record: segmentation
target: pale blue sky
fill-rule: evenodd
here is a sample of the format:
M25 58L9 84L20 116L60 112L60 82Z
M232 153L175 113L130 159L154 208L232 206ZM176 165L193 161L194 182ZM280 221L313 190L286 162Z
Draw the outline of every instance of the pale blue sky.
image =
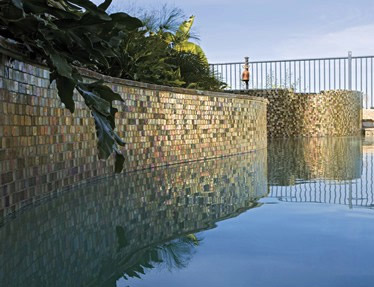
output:
M253 60L261 60L339 56L345 56L350 49L354 55L374 55L374 0L368 0L246 0L199 0L141 0L135 1L113 0L114 5L121 7L125 10L133 5L150 9L159 7L166 3L183 9L187 16L196 15L195 26L200 38L200 43L207 55L210 63L237 61L241 61L244 56L248 56Z

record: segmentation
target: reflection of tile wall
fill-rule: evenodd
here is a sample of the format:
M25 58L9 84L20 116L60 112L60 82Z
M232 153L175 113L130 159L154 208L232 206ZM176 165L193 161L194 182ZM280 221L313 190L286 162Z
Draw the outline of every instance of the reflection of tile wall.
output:
M267 150L263 149L256 152L214 160L202 161L149 170L106 178L95 183L64 193L49 201L18 214L17 218L8 221L0 229L0 280L5 286L100 286L114 275L116 280L121 277L128 267L136 263L138 257L130 255L165 241L169 241L179 236L214 227L216 222L228 217L236 216L246 210L261 205L256 201L267 194ZM120 248L116 230L120 226L124 231L122 241L126 242ZM98 282L91 285L88 282Z
M278 139L274 139L269 142L268 149L269 183L273 185L277 185L286 186L304 182L306 180L318 179L342 181L357 179L361 177L363 161L362 154L362 141L361 137L325 137L323 138Z
M0 66L0 216L5 214L61 188L99 175L111 173L113 169L113 160L106 161L98 161L97 156L94 122L80 96L76 95L78 101L74 115L62 107L54 85L49 86L49 72L43 68L16 61L9 63L4 61ZM181 89L159 87L106 77L112 87L121 94L125 102L115 104L119 111L116 117L119 135L128 143L123 151L126 157L125 167L127 171L240 153L266 147L266 101L262 99L236 96L228 96L221 93L212 93Z
M269 104L267 113L268 133L269 137L299 137L338 136L359 135L361 131L361 122L362 116L361 112L362 102L362 93L351 91L325 91L318 94L299 94L295 93L291 90L256 90L248 92L250 95L262 97L269 100Z

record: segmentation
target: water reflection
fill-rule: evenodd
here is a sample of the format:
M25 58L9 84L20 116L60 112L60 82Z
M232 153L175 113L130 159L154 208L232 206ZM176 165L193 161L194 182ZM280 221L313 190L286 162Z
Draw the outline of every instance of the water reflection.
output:
M120 278L142 277L148 270L161 265L169 269L187 266L201 240L194 235L199 231L214 228L217 221L233 217L251 208L259 206L258 199L267 194L267 151L263 150L258 152L216 160L194 163L110 178L64 194L50 201L30 209L4 224L0 229L0 286L116 286L116 281Z
M106 262L97 273L95 270L96 276L91 276L94 278L84 286L106 286L111 287L116 286L117 279L120 278L127 280L131 278L141 278L148 271L157 267L165 267L169 270L186 268L195 251L195 247L199 245L199 240L195 234L188 234L164 243L145 247L130 254L117 253L117 259ZM110 264L114 261L116 265Z
M269 143L268 151L269 182L271 185L288 186L317 179L343 181L356 179L360 177L362 172L362 139L359 137L349 137L347 138L313 138L309 139L303 138L297 140L289 139L284 139L274 140Z
M270 201L348 205L352 207L374 208L373 188L374 152L364 152L361 138L328 139L277 140L270 143L268 150L215 160L193 163L109 178L66 193L17 215L15 219L7 221L0 229L0 286L92 286L116 286L120 278L130 284L134 278L146 278L153 269L164 270L188 269L197 251L204 247L204 239L200 232L216 227L216 222L234 217L252 208L258 207ZM240 240L245 232L256 244L262 241L257 238L262 231L264 239L271 239L272 230L279 230L279 223L270 230L262 230L250 216L251 221L246 221L232 230L238 232L233 237L241 248L250 248L247 239ZM280 204L273 204L274 208L269 211L266 206L256 210L273 221L282 208ZM248 257L268 249L268 245L258 250L251 250ZM252 228L257 228L256 236L250 237ZM372 150L372 144L365 142L366 150ZM274 239L285 235L276 233ZM289 230L294 230L290 222ZM233 250L240 247L230 246Z
M373 142L368 140L364 141L359 137L350 138L324 138L292 140L277 140L269 144L268 160L270 192L268 197L288 202L308 202L312 203L346 205L350 207L359 207L374 208L373 178L374 162L374 156L372 146Z

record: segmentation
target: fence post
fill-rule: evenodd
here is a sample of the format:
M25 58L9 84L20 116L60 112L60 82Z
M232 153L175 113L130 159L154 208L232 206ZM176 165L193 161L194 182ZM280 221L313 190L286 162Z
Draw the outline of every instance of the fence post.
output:
M348 90L352 90L352 53L350 50L348 53Z

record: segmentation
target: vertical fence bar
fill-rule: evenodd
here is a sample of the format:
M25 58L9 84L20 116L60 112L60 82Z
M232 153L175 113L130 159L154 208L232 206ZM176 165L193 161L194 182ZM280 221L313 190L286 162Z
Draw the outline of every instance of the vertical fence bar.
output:
M352 90L352 53L350 50L348 53L348 90Z
M365 67L366 73L365 71L366 77L365 83L366 85L366 89L365 94L366 94L365 96L367 100L366 101L367 104L368 100L368 94L369 96L368 89L368 58L364 59L366 60Z
M224 77L224 66L222 65L221 64L219 74L221 78L221 80L225 82L226 83L227 83L226 79Z
M363 86L363 79L362 75L363 73L362 62L362 58L360 58L360 89L362 92Z
M357 59L358 58L354 59L355 65L355 90L359 89L358 88L358 63Z
M234 64L234 88L236 91L237 87L237 75L236 66L238 65Z
M333 64L333 68L334 68L333 72L334 82L334 89L336 89L336 61L334 58Z
M347 67L348 57L346 62L346 60L344 60L344 75L343 73L344 77L344 90L348 89L347 88Z
M302 89L301 86L301 61L299 61L299 91L300 93Z
M309 87L309 93L311 93L311 61L308 61L309 71L309 81L308 85Z
M297 90L297 86L296 73L296 61L294 61L294 89Z
M269 88L268 85L268 70L267 66L268 66L266 62L265 65L265 88L268 89Z
M284 88L287 88L287 61L286 61L282 64L284 64Z
M318 83L318 90L321 91L321 60L318 60L318 80L319 78Z
M304 59L303 63L304 61L304 68L303 72L304 76L304 86L303 84L304 90L303 91L305 94L306 90L306 62Z
M274 75L275 81L275 89L277 89L277 62L275 62L275 77Z
M326 90L326 63L324 59L323 61L323 70L324 80L323 78L324 82L324 86L323 90Z
M313 64L313 68L314 82L314 93L317 93L316 86L316 81L317 83L316 78L316 62L314 59Z
M373 107L374 94L373 85L373 80L374 76L373 71L373 58L371 58L371 72L370 77L371 81L371 85L370 102L370 106L365 107L367 108L369 108Z
M279 87L282 88L282 62L279 62L280 66L279 71L280 71L279 82Z
M328 63L328 88L330 91L331 87L331 61L329 58Z
M342 82L341 79L342 75L340 74L342 74L341 65L342 60L340 58L339 63L339 89L343 90L342 86ZM344 62L344 59L343 60Z
M253 73L254 75L254 68L252 63L250 66L251 73L250 74L251 83L252 82L251 87L253 90L254 86L254 78Z
M230 77L230 88L232 89L233 88L232 85L232 67L231 63L229 67ZM227 69L226 70L227 72Z
M292 70L291 61L289 61L289 87L291 90L292 86L292 82L291 84L292 78Z

